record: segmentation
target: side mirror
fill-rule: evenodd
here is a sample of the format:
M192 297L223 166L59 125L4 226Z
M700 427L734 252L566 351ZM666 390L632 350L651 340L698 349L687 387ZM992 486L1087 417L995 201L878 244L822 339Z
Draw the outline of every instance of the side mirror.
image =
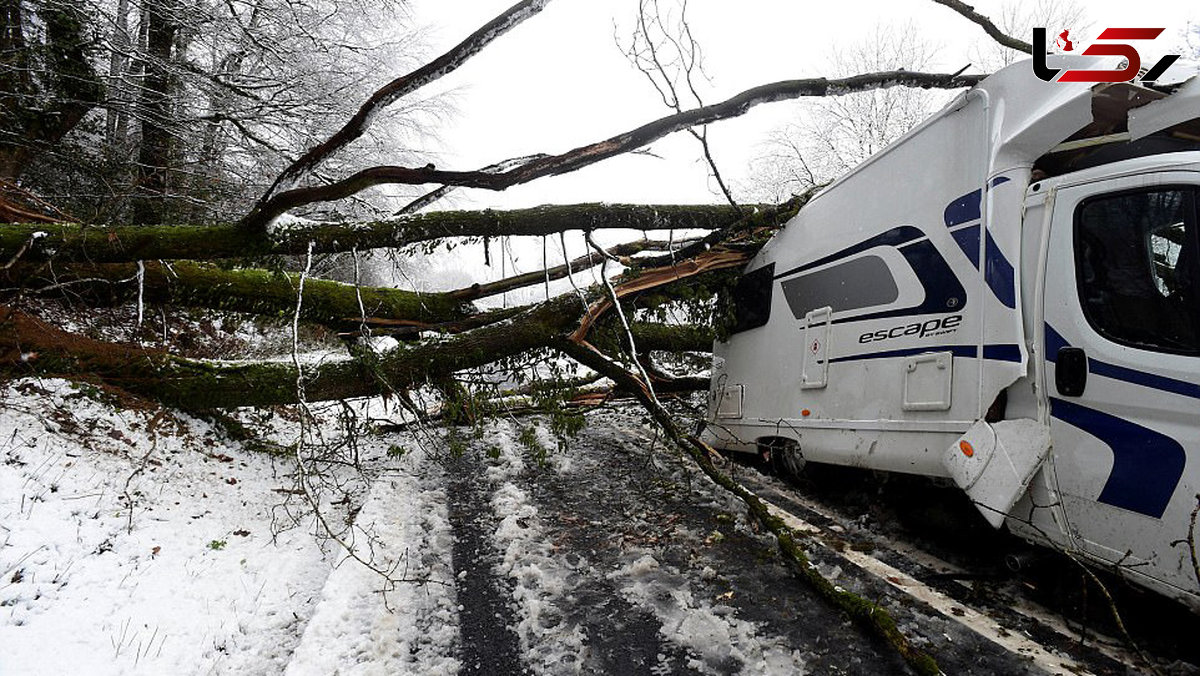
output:
M1064 347L1059 349L1056 360L1056 386L1060 395L1070 397L1077 397L1082 395L1086 386L1088 371L1088 359L1083 349L1076 347Z

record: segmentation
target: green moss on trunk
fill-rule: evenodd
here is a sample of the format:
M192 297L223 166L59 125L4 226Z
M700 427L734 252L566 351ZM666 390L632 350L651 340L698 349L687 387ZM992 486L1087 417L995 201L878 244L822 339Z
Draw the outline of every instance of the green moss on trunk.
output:
M183 359L159 350L99 341L71 334L12 308L0 307L0 375L14 377L34 375L70 378L96 378L108 384L183 409L205 409L297 403L297 369L289 362L234 363ZM403 345L384 354L369 354L303 367L305 397L310 401L331 400L369 396L402 389L466 369L485 365L546 345L574 326L578 312L578 298L565 296L534 307L509 320L444 339Z
M0 259L7 260L42 231L22 260L33 261L50 259L101 262L133 262L139 260L206 260L284 254L303 254L312 240L315 253L327 253L403 246L441 238L519 235L543 236L576 229L633 229L637 230L694 229L710 230L723 228L740 219L740 212L729 205L629 205L579 204L546 206L508 211L446 211L415 214L387 221L349 224L320 224L287 226L270 233L228 225L210 226L180 225L132 225L94 226L75 224L0 224ZM774 213L775 207L762 207L764 212Z
M167 268L158 262L147 262L142 286L143 298L148 302L280 316L293 314L296 306L299 275L273 272L259 269L224 269L217 266L180 261ZM75 263L44 270L32 265L19 266L10 271L10 279L31 288L70 281L73 291L103 302L125 301L137 296L137 267L133 264L83 264ZM439 293L425 294L396 289L359 287L363 308L369 318L425 324L437 324L464 319L472 314L473 308L468 304ZM349 284L311 278L306 281L301 314L302 319L335 327L360 325L361 315L355 287Z

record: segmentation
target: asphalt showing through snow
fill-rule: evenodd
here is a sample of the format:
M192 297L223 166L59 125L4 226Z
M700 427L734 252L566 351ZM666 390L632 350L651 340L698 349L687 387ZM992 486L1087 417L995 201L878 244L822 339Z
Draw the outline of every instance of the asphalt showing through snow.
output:
M583 673L608 674L911 674L895 650L824 602L783 564L772 539L755 530L739 502L711 484L691 463L651 440L639 416L629 413L607 412L596 415L566 451L554 451L541 460L511 441L525 422L503 423L499 441L487 435L472 442L467 453L447 464L449 516L454 534L453 559L460 616L462 674ZM945 674L1044 674L1029 658L996 643L1010 631L1035 638L1045 649L1042 666L1060 674L1081 668L1096 674L1138 673L1138 669L1019 614L999 583L974 584L917 563L890 548L888 538L848 520L836 521L792 498L785 482L740 468L741 479L805 521L819 524L824 534L804 546L815 566L829 579L888 610L913 643L934 656ZM845 549L866 551L912 581L885 580L852 564ZM925 580L956 608L940 612L902 591L903 584L926 585ZM520 495L521 519L498 512L497 491ZM523 457L499 472L496 447ZM990 637L961 618L966 613L992 627ZM513 554L529 550L540 555L514 566ZM1191 673L1186 665L1167 673Z
M625 674L768 673L907 673L896 653L822 602L781 565L770 540L749 530L738 506L671 452L661 447L654 449L608 425L593 425L571 444L568 469L530 462L515 479L541 515L541 534L569 574L566 580L545 580L547 587L562 588L545 600L561 614L561 624L577 626L587 639L577 667L584 673ZM470 452L448 466L450 518L457 537L453 550L462 637L460 657L465 673L518 674L533 668L543 673L557 673L557 669L524 662L515 626L520 608L512 601L513 581L498 574L499 550L491 534L498 523L487 493L495 487L478 478L489 461L484 453Z
M498 577L494 570L499 561L499 553L490 545L489 534L495 530L497 520L490 508L490 491L481 479L481 462L477 454L465 454L450 461L447 468L448 480L448 514L453 534L452 557L459 605L461 674L502 675L529 673L522 664L518 637L510 628L516 624L516 616L511 604L511 591L506 581Z

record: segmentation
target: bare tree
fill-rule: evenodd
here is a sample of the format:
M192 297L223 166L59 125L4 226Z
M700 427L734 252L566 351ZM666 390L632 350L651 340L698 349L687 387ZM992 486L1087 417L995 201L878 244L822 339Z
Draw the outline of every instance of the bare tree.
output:
M422 49L400 0L368 4L359 0L316 0L300 3L278 0L179 2L175 0L87 0L74 4L53 0L12 0L6 19L6 34L31 37L9 51L14 82L2 91L25 92L21 110L38 110L28 97L40 97L56 124L33 129L12 115L0 122L6 178L20 181L88 220L212 222L249 201L304 150L334 130L374 88L373 73L396 64L415 63ZM382 155L414 159L443 103L414 98L386 118L363 144L337 160L344 166ZM54 37L79 53L63 54L58 63L73 63L76 70L54 80L49 63L37 55L55 52L45 44L45 32L39 29L42 15L72 18L54 25L75 26L77 37ZM380 213L358 201L343 206L344 215ZM413 196L399 192L392 199L407 201ZM54 107L70 106L70 114L63 115Z
M1057 35L1065 30L1069 30L1073 40L1083 40L1091 25L1086 16L1086 8L1076 0L1010 0L1004 2L995 18L997 27L1005 34L1025 38L1031 36L1033 27L1046 27L1050 34ZM973 47L971 56L977 67L986 70L994 71L1010 64L1024 55L1024 50L1015 49L995 41L980 41Z
M365 166L350 155L383 115L406 109L418 91L474 58L516 26L538 15L549 0L521 0L441 55L387 82L318 138L253 118L230 115L229 123L244 141L277 150L286 162L233 224L86 225L74 223L0 225L4 304L0 306L0 374L11 377L34 375L90 378L166 404L196 410L293 404L310 402L389 394L407 402L411 391L430 385L443 391L447 403L490 393L469 375L550 354L573 360L640 400L669 435L717 481L746 501L761 525L777 536L786 559L829 601L890 643L919 673L938 673L932 659L911 645L883 610L835 587L813 572L789 530L719 472L712 449L684 432L663 408L661 394L704 386L697 379L675 378L655 365L654 352L706 351L724 325L718 319L699 326L649 321L645 308L661 302L693 302L720 317L720 296L767 238L803 206L811 191L778 205L565 205L505 212L407 211L379 220L296 219L295 209L310 214L379 186L402 186L436 197L455 186L497 190L569 172L642 148L674 132L694 133L703 145L705 125L740 116L754 106L804 97L875 96L884 89L959 89L975 85L982 76L925 72L884 60L859 63L862 72L768 83L706 105L694 88L698 51L686 32L645 28L634 59L662 92L669 114L618 134L556 154L536 153L467 170L440 169L396 150L387 163ZM217 362L192 359L157 348L72 334L41 317L29 297L68 293L79 302L108 303L130 297L292 318L292 361ZM312 279L312 260L321 254L399 248L425 250L449 241L522 235L563 237L580 230L591 249L587 256L493 283L439 293L375 288ZM198 77L234 94L221 102L201 100L213 110L275 111L263 91L283 96L291 92L270 64L280 57L268 48L237 57L221 48L222 68L197 68ZM175 3L152 39L153 20L140 21L148 54L170 65L161 84L150 66L136 91L147 98L139 124L172 129L153 97L176 86L169 74L191 72L188 59L200 33L187 27L185 8ZM347 340L346 358L308 366L295 357L296 336L302 321L329 326ZM859 130L869 137L843 151L867 153L916 106L900 96L856 102L877 122ZM517 307L481 310L473 301L546 282L553 273L570 282L569 292ZM620 228L645 232L695 230L693 239L606 248L595 245L593 231ZM179 139L168 133L139 170L173 169L171 144ZM303 256L303 272L294 276L267 269L276 255ZM248 43L258 46L251 4L232 14ZM387 331L403 341L383 352L359 337ZM599 283L580 286L573 273L599 266ZM233 142L218 151L213 140L212 159L227 162ZM164 197L175 179L169 176L149 194ZM559 377L551 385L569 393L577 380ZM302 467L306 462L303 433L295 453ZM255 158L247 158L247 176L255 176ZM608 274L618 262L627 272Z
M772 131L760 156L753 161L747 190L754 199L778 199L827 182L845 173L898 138L930 114L946 98L928 90L900 88L872 90L819 100L796 106L797 120ZM912 24L899 26L877 25L863 38L848 47L835 49L830 59L830 69L836 73L893 70L919 71L928 67L936 55L937 47L922 37Z

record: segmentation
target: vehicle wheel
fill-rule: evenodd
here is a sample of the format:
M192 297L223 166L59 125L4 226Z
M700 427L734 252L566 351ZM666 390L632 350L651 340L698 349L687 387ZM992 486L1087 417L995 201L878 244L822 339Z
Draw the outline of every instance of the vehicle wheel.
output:
M758 444L759 458L772 474L779 476L795 476L800 474L803 470L805 462L798 443L791 439L776 437L759 439Z

